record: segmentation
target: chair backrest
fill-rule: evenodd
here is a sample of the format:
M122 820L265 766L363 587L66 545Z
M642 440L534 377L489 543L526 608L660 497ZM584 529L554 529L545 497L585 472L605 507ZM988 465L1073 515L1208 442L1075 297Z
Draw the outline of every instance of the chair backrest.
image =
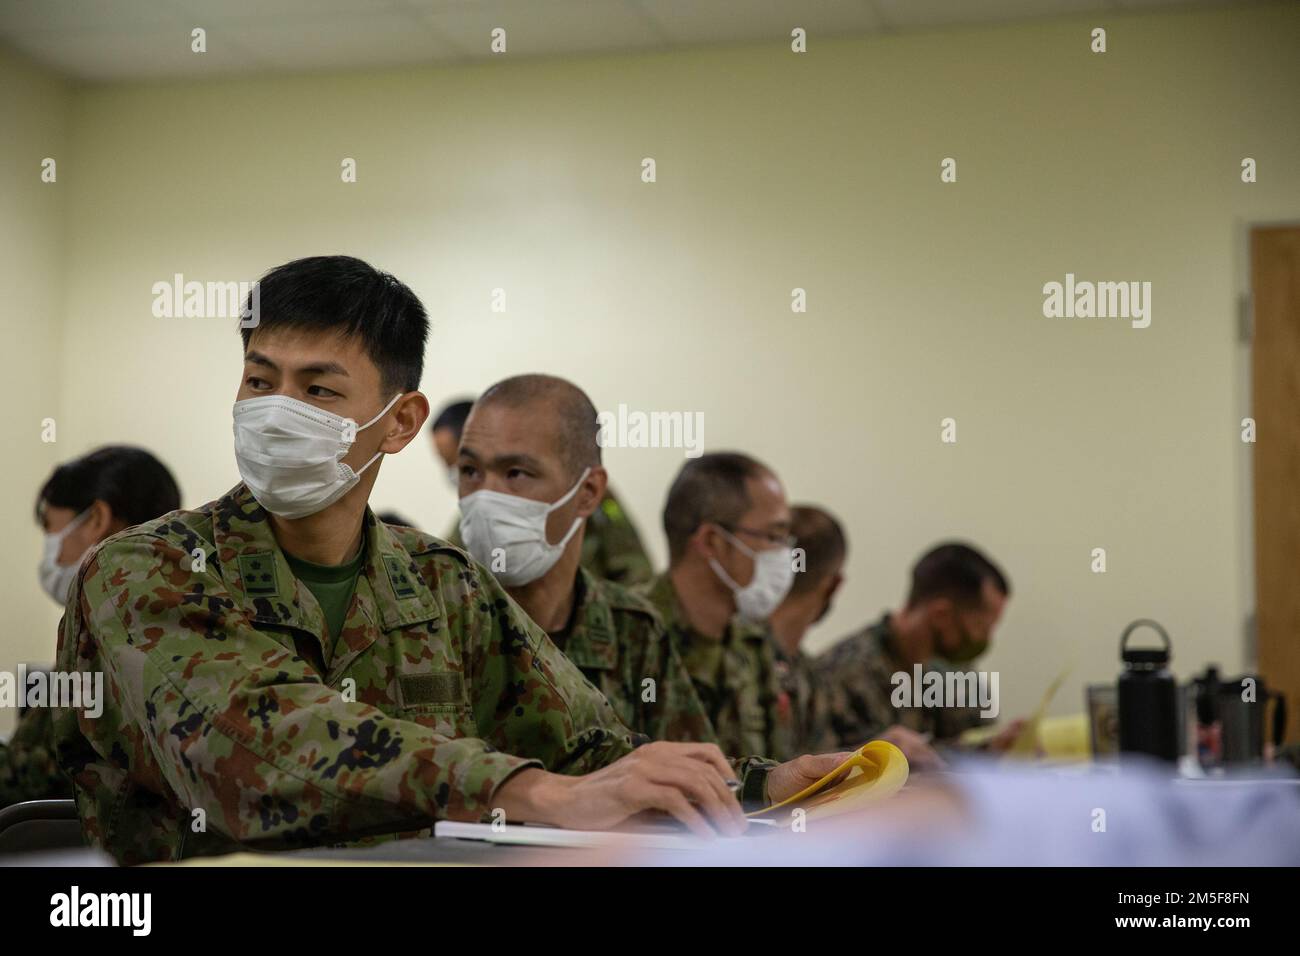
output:
M74 799L27 801L0 808L0 854L8 854L83 847L85 843Z

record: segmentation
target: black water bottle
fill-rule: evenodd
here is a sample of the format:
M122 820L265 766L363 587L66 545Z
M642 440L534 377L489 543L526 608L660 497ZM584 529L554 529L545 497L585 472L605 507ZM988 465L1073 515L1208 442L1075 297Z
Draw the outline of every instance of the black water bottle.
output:
M1124 669L1118 680L1119 746L1121 752L1143 754L1176 763L1179 754L1176 680L1168 667L1171 656L1171 640L1162 626L1153 620L1140 619L1130 624L1121 635L1120 648ZM1131 633L1144 625L1158 632L1163 641L1163 647L1130 649L1125 646Z

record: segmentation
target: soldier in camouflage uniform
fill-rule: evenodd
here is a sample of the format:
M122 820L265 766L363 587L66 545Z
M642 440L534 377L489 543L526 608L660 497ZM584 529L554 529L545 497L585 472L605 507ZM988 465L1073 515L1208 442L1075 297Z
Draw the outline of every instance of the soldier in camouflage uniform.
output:
M609 704L481 567L445 542L378 522L367 505L381 455L401 451L419 432L429 408L418 390L427 325L423 307L406 286L356 259L335 256L299 260L273 270L260 281L260 325L244 329L245 371L234 410L235 456L243 482L216 502L123 531L100 544L81 566L59 629L58 669L104 675L103 713L66 707L55 711L54 739L60 765L72 781L86 835L125 864L242 847L279 848L419 832L441 818L482 819L498 808L508 819L585 828L611 827L642 811L666 811L697 833L739 833L745 822L726 782L734 774L715 746L695 743L639 743Z
M40 569L41 588L60 605L64 604L79 561L96 543L130 525L155 518L180 506L179 488L169 470L147 450L128 446L104 446L56 467L37 494L35 515L47 539ZM58 767L51 735L52 715L47 707L37 706L24 710L8 743L0 746L0 807L25 800L71 798L71 784Z
M0 808L11 804L29 800L66 798L72 796L71 785L58 766L53 749L51 733L51 710L45 707L31 707L23 712L9 741L0 745Z
M596 433L596 410L584 393L571 383L551 376L523 375L502 381L483 393L466 423L460 449L462 507L472 555L502 578L508 592L547 632L554 642L612 704L622 719L635 730L657 740L716 742L713 724L655 606L618 583L603 580L578 565L581 539L605 480ZM748 748L729 749L736 772L743 780L742 800L748 807L762 806L767 771L808 785L832 768L828 761L793 761L779 767L758 756L767 740L760 735L748 740ZM521 521L520 510L537 515L530 528Z
M710 453L688 461L671 486L663 515L670 553L670 569L641 590L659 612L703 702L724 752L778 754L787 748L780 738L779 691L774 653L766 620L788 591L792 581L788 509L783 488L770 469L746 455L735 453Z
M815 672L813 659L800 647L808 630L825 616L843 579L842 572L847 552L846 538L838 521L826 511L809 505L791 506L791 531L796 543L796 573L791 592L773 614L770 623L781 695L778 705L782 749L777 755L835 750L840 748L831 727L829 698Z
M731 617L719 639L704 638L691 627L668 571L640 590L659 613L710 720L720 747L727 753L762 753L789 759L789 748L782 742L776 665L767 626Z
M630 586L648 581L653 576L650 562L634 524L612 489L607 486L599 507L586 519L581 554L581 566L597 577ZM457 451L466 419L472 406L470 402L460 400L445 407L430 429L436 452L449 468L453 487L458 488ZM463 549L464 543L457 520L451 526L445 536L448 541Z
M961 668L987 649L1011 589L1003 573L983 554L964 544L943 544L927 552L913 567L911 589L904 609L885 613L877 622L842 640L816 660L816 672L830 692L832 726L837 739L846 746L858 744L898 726L951 746L963 731L981 725L978 706L896 707L891 698L896 690L894 674L905 673L911 681L916 663L941 674Z

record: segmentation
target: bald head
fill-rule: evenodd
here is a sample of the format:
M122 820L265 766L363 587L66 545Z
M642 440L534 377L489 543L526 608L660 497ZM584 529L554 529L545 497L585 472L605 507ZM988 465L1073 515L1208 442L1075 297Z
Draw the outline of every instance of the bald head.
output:
M535 373L510 377L491 386L477 400L474 407L476 412L483 408L500 408L510 410L527 409L534 413L543 412L553 428L547 430L556 445L555 450L574 478L586 468L593 468L601 465L601 453L598 437L597 410L585 392L570 382L558 377Z

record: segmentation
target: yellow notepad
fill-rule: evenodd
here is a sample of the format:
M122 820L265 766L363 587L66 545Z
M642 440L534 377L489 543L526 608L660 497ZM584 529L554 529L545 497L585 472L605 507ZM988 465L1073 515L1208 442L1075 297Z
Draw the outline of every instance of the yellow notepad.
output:
M887 742L878 740L867 743L831 772L805 789L781 802L746 815L751 818L763 818L779 810L800 808L806 812L806 819L825 818L853 811L878 802L896 793L906 782L909 772L908 762L900 749ZM831 783L847 771L848 775L838 782Z

